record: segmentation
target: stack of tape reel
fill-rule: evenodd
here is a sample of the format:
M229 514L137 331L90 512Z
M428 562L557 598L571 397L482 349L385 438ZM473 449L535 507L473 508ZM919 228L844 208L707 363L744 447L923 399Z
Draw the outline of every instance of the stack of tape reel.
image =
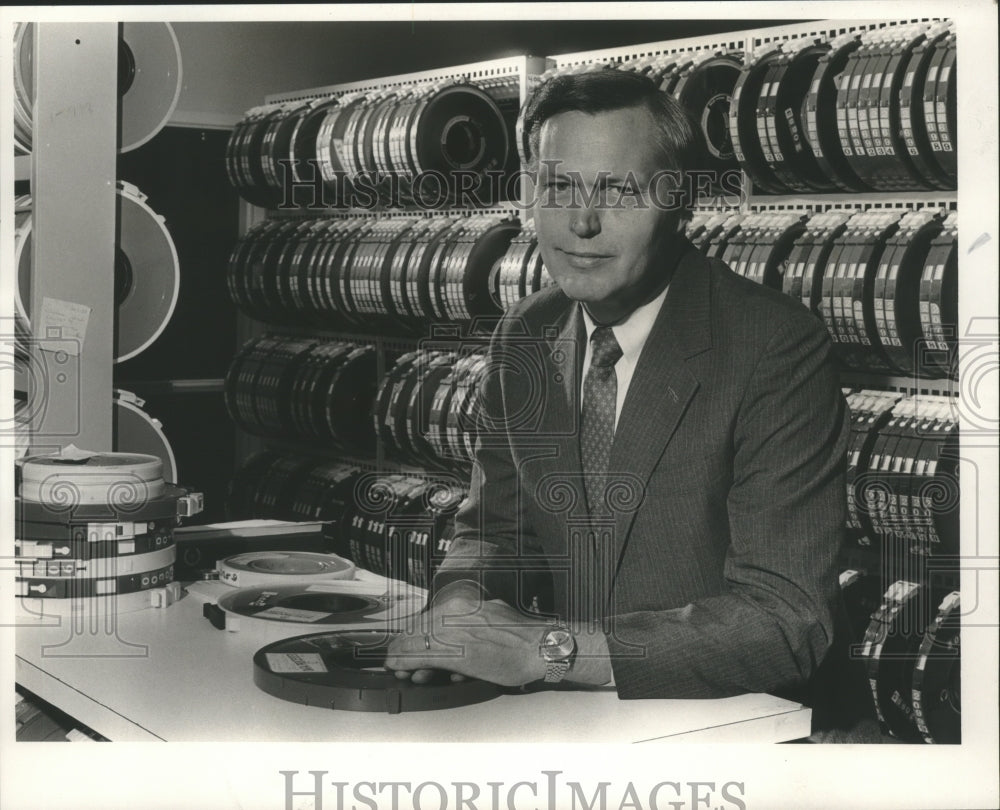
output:
M877 717L884 731L906 742L961 743L961 712L960 593L901 578L886 589L877 607L872 613L859 650L864 661ZM846 601L850 602L855 590L870 591L873 578L856 569L841 573L841 584Z
M370 330L374 324L413 332L428 321L462 321L501 313L494 301L495 270L521 226L517 220L501 213L483 213L466 216L362 216L333 219L270 219L253 228L235 244L228 262L227 282L230 299L251 317L268 322L301 324L303 318L322 326L349 326Z
M850 537L857 546L878 548L886 561L910 555L921 557L951 557L958 555L960 546L959 506L960 502L958 417L955 400L949 397L921 395L903 398L890 392L863 391L847 396L853 419L847 473L848 526Z
M20 483L15 505L16 590L22 608L33 615L86 610L98 596L113 600L114 612L128 612L152 606L163 607L177 597L177 586L173 582L174 545L173 530L180 519L202 511L202 496L163 481L163 462L155 456L131 453L91 453L69 446L57 454L27 457L19 462Z
M615 69L638 73L647 77L659 87L660 91L671 95L689 112L697 135L698 152L691 167L701 171L717 185L722 172L739 168L729 126L733 94L743 66L743 53L722 48L710 48L645 56L618 62L576 64L549 69L538 78L537 84L543 84L556 76L595 72L607 69ZM525 125L525 109L521 110L517 126L517 147L523 164L527 164L531 150Z
M413 624L425 605L426 591L359 569L338 555L291 551L264 551L239 554L217 561L218 581L197 582L186 587L189 595L201 601L203 614L216 629L227 631L226 637L255 645L267 644L253 655L254 681L261 690L284 700L332 709L394 713L449 708L481 702L500 695L498 686L473 679L453 683L446 672L436 672L429 683L419 684L399 679L384 666L388 644L405 626Z
M957 212L932 207L921 209L830 210L812 214L805 212L697 212L687 225L687 237L707 255L724 260L736 273L789 294L823 319L842 365L852 370L936 378L956 375L958 303L958 277Z
M314 339L263 336L248 342L231 362L225 381L225 404L233 420L243 429L255 435L316 440L343 450L363 455L374 450L374 436L370 418L377 380L377 356L373 345Z
M476 437L475 421L479 402L479 388L486 371L486 357L480 350L462 354L446 351L418 350L400 356L383 378L375 398L373 410L375 428L387 453L398 461L427 468L451 468L471 464Z
M808 38L771 43L746 64L739 76L730 108L729 127L739 163L752 181L756 192L786 194L790 193L943 190L956 188L956 38L950 22L925 22L843 34L828 41Z
M169 23L124 22L118 56L118 88L121 112L121 138L119 152L128 152L144 144L157 134L167 122L176 107L182 85L181 55L175 33ZM14 36L14 76L15 148L22 153L30 153L32 149L32 113L34 101L34 23L17 23Z
M432 191L411 185L415 177L432 172L444 177L455 170L481 175L508 167L509 125L499 104L517 96L517 78L502 77L475 83L451 80L385 88L379 90L262 105L249 110L235 127L227 145L226 162L229 181L242 197L256 206L273 207L282 201L287 182L282 162L291 160L292 176L300 185L318 175L329 191L329 199L343 206L355 190L373 202L390 194L405 203L423 193L438 195L442 187L434 182Z
M424 606L425 592L357 569L353 563L337 555L296 551L253 551L218 560L215 574L218 579L194 583L187 588L187 592L203 602L203 615L217 628L257 642L296 635L315 628L327 630L398 627L408 617L420 612Z

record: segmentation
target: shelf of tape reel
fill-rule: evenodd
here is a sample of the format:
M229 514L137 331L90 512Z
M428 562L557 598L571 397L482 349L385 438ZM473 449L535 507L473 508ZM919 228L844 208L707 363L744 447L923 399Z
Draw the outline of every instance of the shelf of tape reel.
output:
M454 350L418 350L400 355L377 385L374 348L342 342L269 335L249 342L231 365L226 383L226 402L233 419L245 430L256 435L292 442L321 439L330 450L365 456L373 454L377 436L385 453L400 463L445 468L470 464L475 440L479 382L486 369L481 346L473 341Z
M230 494L229 511L234 518L254 514L280 519L324 521L329 550L366 570L426 588L451 543L455 514L467 495L465 483L446 473L391 473L363 469L345 462L318 460L265 451L252 457L235 476Z
M852 428L848 454L847 482L848 527L852 542L863 548L875 548L886 559L885 565L903 564L908 557L951 557L959 553L958 413L955 400L950 397L920 395L906 398L890 392L866 390L848 395L852 416Z
M131 151L152 139L166 124L176 108L182 85L182 64L178 41L171 25L164 22L124 22L122 26L118 57L118 87L121 115L119 152ZM34 97L33 77L34 73L33 50L34 23L16 23L14 35L14 98L16 147L24 153L31 152L33 127L32 112Z
M249 110L234 129L227 146L226 165L229 181L241 196L254 205L271 208L285 200L289 179L304 187L313 177L323 182L323 200L351 208L350 200L369 208L380 201L414 205L423 185L412 181L422 175L445 177L457 170L483 179L487 172L509 170L509 137L517 104L506 115L499 106L517 96L517 79L513 77L471 82L451 79L260 105ZM499 201L491 194L482 204ZM452 193L443 198L455 201Z
M691 50L632 59L610 59L581 64L572 64L553 67L543 73L535 83L536 87L560 76L614 69L645 75L663 92L671 95L688 111L695 127L697 150L691 168L698 171L715 189L720 187L723 174L738 169L734 144L729 130L730 100L743 64L743 54L723 47ZM527 164L531 149L524 117L527 110L522 108L517 127L517 145L522 164Z
M231 300L251 317L271 323L312 324L320 326L367 331L393 329L411 331L430 321L465 321L479 316L500 315L490 291L491 273L520 229L519 223L503 212L412 217L353 217L337 219L271 219L252 228L234 247L228 263L227 284Z
M154 342L166 327L176 307L180 283L180 271L176 249L164 220L149 207L143 194L132 184L119 182L117 195L120 230L115 269L115 325L114 362L121 362L137 355ZM19 315L30 324L31 303L29 296L32 267L32 239L30 198L23 198L15 213L15 253L17 265L15 307Z
M830 210L813 214L807 211L697 212L687 226L688 238L707 255L720 258L739 274L783 291L804 304L824 321L844 368L883 374L916 374L922 379L952 377L956 374L957 274L957 212L934 206L919 209Z
M377 360L374 347L337 341L272 337L263 337L248 342L233 361L226 376L225 401L231 417L247 432L265 436L321 440L329 446L364 455L374 450L374 438L369 417L377 383Z
M759 193L822 193L832 191L892 191L955 189L955 39L948 22L924 22L867 30L853 30L838 36L791 39L771 38L742 70L729 120L741 164Z
M877 609L872 614L859 651L865 665L877 717L884 731L906 742L961 743L960 632L960 599L957 591L948 592L917 581L898 580L887 588Z

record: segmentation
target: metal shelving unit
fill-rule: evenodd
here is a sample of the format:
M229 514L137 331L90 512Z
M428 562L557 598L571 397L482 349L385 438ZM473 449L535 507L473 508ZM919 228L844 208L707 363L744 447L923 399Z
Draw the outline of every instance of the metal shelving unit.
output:
M492 79L516 76L522 105L541 74L547 69L599 63L617 64L645 57L680 53L725 51L742 53L745 59L752 59L755 53L776 43L799 40L832 38L843 34L930 21L930 17L898 20L827 20L738 31L727 34L679 39L542 57L517 57L272 94L264 98L267 103L294 101L449 79ZM956 191L851 194L779 195L754 194L748 176L743 176L745 192L735 204L730 196L703 201L698 210L731 210L735 212L788 211L818 212L833 209L904 209L926 207L956 209L958 196ZM842 378L846 386L865 386L914 394L923 393L957 396L958 383L951 380L925 380L880 374L843 371ZM417 339L376 336L370 337L379 352L381 371L384 352L415 348ZM244 204L247 227L267 217L303 216L301 212L266 211ZM324 335L330 337L344 337L330 330L308 330L304 327L266 327L276 333ZM241 315L241 341L263 333L265 326ZM265 444L255 437L241 436L238 457L242 459ZM354 212L320 211L310 216L372 216L372 212ZM409 211L391 211L380 215L413 215ZM523 214L500 206L491 210ZM522 185L522 196L526 202L529 191Z
M34 78L33 153L16 161L17 179L21 180L28 166L33 203L32 268L30 287L31 359L36 374L30 376L29 400L33 410L31 452L49 452L71 442L91 450L112 449L112 413L116 215L116 178L118 109L117 74L119 29L116 23L42 23L34 26Z
M517 82L519 104L523 105L541 74L554 65L554 60L531 56L511 57L417 72L322 86L272 94L265 97L264 102L270 104L337 96L360 91L372 91L415 84L424 84L450 79L476 81L509 79ZM263 324L240 313L238 320L238 341L240 345L267 332L302 336L309 335L371 343L375 346L380 377L386 371L386 353L407 351L417 347L418 338L377 335L364 336L347 334L331 329L319 329ZM240 233L245 233L254 225L268 218L299 218L303 219L388 216L397 217L420 215L420 211L401 209L382 211L353 211L333 208L306 212L259 208L245 202L241 206ZM237 429L237 466L253 454L267 447L276 447L315 456L317 450L288 442L282 443L269 441ZM465 215L491 213L520 216L524 212L513 204L501 204L484 208L464 210L441 209L434 214ZM414 471L414 468L388 462L379 447L377 458L364 466L384 472ZM521 197L524 202L530 193L522 177Z

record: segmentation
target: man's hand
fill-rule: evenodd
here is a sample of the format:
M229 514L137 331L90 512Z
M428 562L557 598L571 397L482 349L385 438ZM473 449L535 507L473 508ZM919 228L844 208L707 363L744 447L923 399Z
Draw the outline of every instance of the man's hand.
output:
M539 647L547 625L543 620L528 618L500 600L482 600L465 591L458 591L455 595L439 599L423 616L423 625L399 636L391 643L385 666L398 672L396 676L422 682L428 679L432 670L441 669L507 686L517 686L543 679L545 674L545 663L540 654Z
M542 680L546 671L546 664L540 653L540 645L548 624L545 620L523 615L501 600L484 600L478 589L461 586L441 593L430 608L421 616L422 624L397 637L390 645L385 667L396 671L397 677L410 678L417 683L427 682L435 669L452 671L454 681L469 676L506 686L518 686ZM566 680L591 684L608 684L613 678L606 638L601 632L576 633L577 657Z

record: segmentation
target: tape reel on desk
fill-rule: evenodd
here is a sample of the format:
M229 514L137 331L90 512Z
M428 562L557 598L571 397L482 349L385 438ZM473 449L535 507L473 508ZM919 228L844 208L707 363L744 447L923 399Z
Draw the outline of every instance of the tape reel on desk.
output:
M404 621L422 611L426 598L423 592L397 582L358 580L330 580L319 582L231 589L219 583L195 583L187 587L189 595L205 600L202 609L203 616L217 629L239 634L258 644L310 632L356 629L381 629L400 626Z
M397 634L389 631L348 631L312 634L275 642L259 650L253 657L254 682L261 690L284 700L319 707L352 711L396 713L452 708L483 702L501 695L500 686L473 679L453 683L445 671L436 671L431 681L421 684L396 678L394 673L383 668L388 645Z
M121 27L118 54L118 89L121 113L121 144L118 151L124 153L135 149L152 139L166 124L176 107L182 86L182 66L179 45L172 26L165 22L124 22ZM34 101L34 23L21 23L16 26L14 37L15 144L24 154L32 151L32 112Z
M355 573L355 564L336 555L295 551L256 551L231 556L216 562L220 581L233 587L273 587L294 584L301 587L306 584L336 580L352 580Z
M119 509L124 511L139 510L164 497L166 493L162 462L157 457L140 454L72 452L77 448L72 448L58 454L35 456L25 459L21 464L20 495L26 512L31 511L58 513L62 511L78 511L89 507L95 511Z

